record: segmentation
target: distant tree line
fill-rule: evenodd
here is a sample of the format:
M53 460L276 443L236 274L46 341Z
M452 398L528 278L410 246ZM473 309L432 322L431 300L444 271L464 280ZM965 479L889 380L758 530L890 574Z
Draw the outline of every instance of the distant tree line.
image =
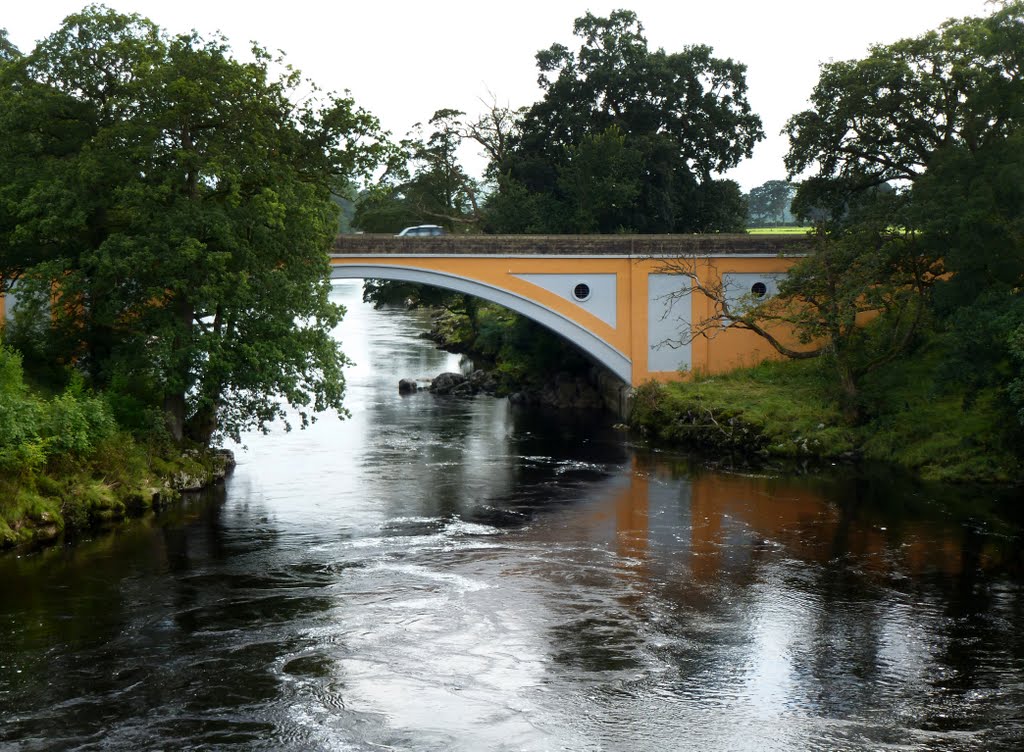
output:
M710 46L694 45L673 53L650 49L636 14L621 9L604 18L588 13L575 21L576 51L558 43L536 54L543 97L530 107L514 110L492 102L476 120L454 110L440 110L428 121L429 135L418 133L402 144L409 159L368 192L357 209L354 225L367 231L396 231L403 223L434 222L455 231L470 229L498 233L647 233L740 231L746 226L746 206L737 183L716 177L751 155L754 145L763 138L761 122L748 103L745 65L715 56ZM468 177L457 164L456 149L467 138L481 147L489 160L483 186Z
M777 227L800 224L801 220L792 212L792 203L797 191L797 183L785 180L769 180L744 195L747 207L747 227Z

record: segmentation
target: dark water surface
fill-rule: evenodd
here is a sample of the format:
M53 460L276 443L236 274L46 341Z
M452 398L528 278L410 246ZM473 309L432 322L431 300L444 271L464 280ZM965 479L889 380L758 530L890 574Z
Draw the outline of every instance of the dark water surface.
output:
M993 516L995 493L926 487L846 470L799 476L713 471L671 455L635 450L607 421L515 412L503 400L397 396L397 379L455 369L459 362L421 342L422 314L371 310L358 303L358 285L346 284L337 292L351 308L339 335L357 366L349 371L350 421L320 420L311 431L252 436L228 485L154 517L67 548L0 556L0 749L5 750L749 750L1024 750L1024 606L1020 526Z

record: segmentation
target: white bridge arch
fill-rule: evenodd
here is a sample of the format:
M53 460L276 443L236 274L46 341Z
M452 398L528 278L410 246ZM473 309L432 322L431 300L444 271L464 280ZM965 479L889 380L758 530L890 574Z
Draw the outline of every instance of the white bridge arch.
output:
M630 385L632 376L632 363L624 354L587 329L561 314L533 301L512 292L468 278L448 273L391 264L333 264L331 279L383 279L418 283L448 289L467 294L499 304L543 325L568 340L603 365L625 383Z

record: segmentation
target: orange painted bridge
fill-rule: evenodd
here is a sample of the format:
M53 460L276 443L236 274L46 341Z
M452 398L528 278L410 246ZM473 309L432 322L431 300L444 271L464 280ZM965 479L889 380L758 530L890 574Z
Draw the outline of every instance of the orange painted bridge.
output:
M697 266L705 282L721 281L728 295L771 294L807 241L802 236L770 235L447 236L410 238L379 235L343 235L337 237L331 253L332 278L371 278L416 282L470 294L502 305L534 320L570 340L628 385L635 386L649 380L675 380L695 371L714 373L774 357L774 351L756 334L731 328L690 341L691 327L713 314L710 301L700 294L689 294L689 278L670 271L671 261L682 259Z

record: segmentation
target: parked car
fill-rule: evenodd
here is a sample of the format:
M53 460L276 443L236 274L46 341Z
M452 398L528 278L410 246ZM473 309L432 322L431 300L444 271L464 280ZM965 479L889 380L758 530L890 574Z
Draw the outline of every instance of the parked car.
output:
M434 236L444 235L445 231L443 227L436 225L420 225L405 228L395 237L411 237Z

